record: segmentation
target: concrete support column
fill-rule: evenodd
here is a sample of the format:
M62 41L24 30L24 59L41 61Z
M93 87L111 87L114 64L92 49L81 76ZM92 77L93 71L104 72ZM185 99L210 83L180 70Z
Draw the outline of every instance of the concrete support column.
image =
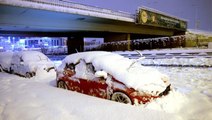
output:
M130 45L131 47L131 38L130 34L127 34L127 38L128 44L127 48L130 52L131 48Z
M82 36L74 36L72 37L68 37L67 44L68 50L68 54L75 53L78 51L79 52L85 51L84 50L84 42L83 38L85 37Z

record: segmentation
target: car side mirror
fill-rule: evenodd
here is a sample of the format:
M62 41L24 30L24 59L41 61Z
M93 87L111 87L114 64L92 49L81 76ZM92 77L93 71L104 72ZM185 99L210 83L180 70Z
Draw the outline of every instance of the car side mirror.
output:
M96 72L95 73L95 77L99 77L97 78L102 77L105 79L107 78L107 73L104 71L98 71Z

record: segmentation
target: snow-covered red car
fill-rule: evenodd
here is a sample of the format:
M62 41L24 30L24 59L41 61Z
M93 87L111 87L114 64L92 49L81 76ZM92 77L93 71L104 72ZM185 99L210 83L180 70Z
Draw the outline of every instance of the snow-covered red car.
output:
M57 87L79 92L85 94L102 98L108 99L119 102L129 104L143 104L148 102L155 98L168 94L171 89L171 86L169 82L169 78L165 75L154 69L147 67L142 66L140 63L135 60L130 59L114 53L109 52L97 51L91 52L84 52L72 54L68 56L63 60L61 65L57 68Z
M47 56L40 52L36 51L21 51L17 52L14 52L12 57L11 64L9 72L13 74L18 74L25 77L29 78L35 76L37 71L39 70L43 70L47 72L51 71L49 70L54 70L55 68L54 64Z

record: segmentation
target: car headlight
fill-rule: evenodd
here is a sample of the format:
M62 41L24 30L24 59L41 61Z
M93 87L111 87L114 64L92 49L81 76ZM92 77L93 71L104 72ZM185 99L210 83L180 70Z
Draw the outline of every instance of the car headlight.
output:
M152 95L142 92L136 91L130 94L133 96L150 96Z

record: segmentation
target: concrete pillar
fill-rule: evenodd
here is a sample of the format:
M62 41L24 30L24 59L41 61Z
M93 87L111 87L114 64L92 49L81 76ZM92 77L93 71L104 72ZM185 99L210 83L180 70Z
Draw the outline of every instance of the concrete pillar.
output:
M83 38L85 37L82 36L76 36L72 37L68 37L67 44L68 50L68 54L79 52L85 51L84 50L84 42Z
M128 44L127 48L130 52L131 49L130 45L131 47L131 41L130 34L127 34L127 38Z

